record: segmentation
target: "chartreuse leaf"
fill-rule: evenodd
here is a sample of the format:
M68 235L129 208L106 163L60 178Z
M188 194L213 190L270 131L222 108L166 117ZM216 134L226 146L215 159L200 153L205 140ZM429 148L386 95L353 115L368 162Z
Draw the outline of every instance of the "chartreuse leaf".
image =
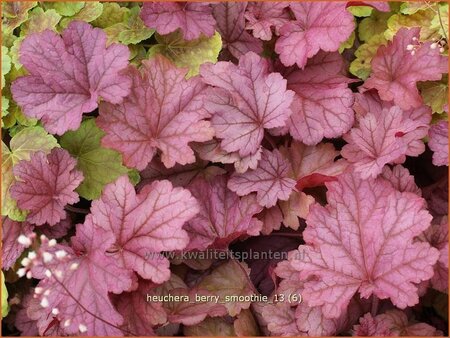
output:
M142 20L139 16L140 8L136 6L132 8L124 15L124 19L120 22L106 28L105 27L105 31L107 35L110 42L120 42L127 45L130 44L136 44L151 37L154 32L154 30L147 28L144 24Z
M118 23L120 23L125 20L125 16L129 11L128 7L120 7L117 3L109 2L105 2L103 5L103 10L100 16L91 22L94 26L102 28L106 28Z
M4 46L2 46L1 51L1 71L2 75L1 80L1 88L3 89L5 85L5 75L8 74L11 69L11 59L9 55L8 54L8 48Z
M52 148L59 147L56 139L51 135L50 135L41 127L35 126L33 127L28 127L20 131L11 139L9 149L6 144L2 142L2 215L7 216L14 220L22 221L26 218L26 213L20 210L16 205L16 201L11 198L9 190L11 185L16 181L12 171L13 166L21 160L29 160L32 153L39 151L49 153Z
M150 48L148 55L152 57L157 54L162 54L174 62L179 67L187 67L189 70L186 76L188 78L197 75L199 72L200 65L207 62L215 63L222 47L222 41L219 33L217 32L210 38L203 36L198 39L187 41L182 38L180 32L176 32L164 36L157 34L156 37L158 44Z
M353 31L347 40L340 45L339 49L339 53L342 53L345 49L349 49L350 48L354 45L355 37L355 32Z
M356 59L350 64L350 72L354 75L364 80L368 78L371 72L371 59L375 56L377 51L380 46L385 44L387 41L383 35L384 34L378 34L369 39L366 43L362 44L355 52Z
M99 2L90 1L85 3L85 5L79 12L72 16L67 18L63 18L60 24L61 28L66 28L70 22L77 20L85 21L86 22L90 22L94 20L99 17L102 13L103 9L103 5Z
M351 6L346 9L349 11L356 17L367 17L371 15L373 11L373 8L369 6Z
M361 41L367 41L374 36L383 33L387 28L387 21L391 14L390 13L375 11L368 17L363 19L360 23L358 27L358 34Z
M94 119L88 119L83 122L78 130L65 133L60 139L60 143L62 147L69 151L70 154L78 160L77 168L83 172L84 177L83 181L76 191L83 197L89 200L96 199L100 197L103 187L107 184L116 180L116 178L128 172L128 169L122 165L122 158L120 154L114 150L101 147L100 141L104 134L104 132L96 126Z
M58 23L62 17L54 9L50 9L45 11L40 7L37 7L29 12L29 19L21 26L20 37L14 40L13 44L10 50L10 54L12 58L12 62L17 69L21 69L22 65L19 60L19 51L21 44L25 37L33 33L39 33L45 30L49 29L55 31ZM20 75L25 75L23 74L17 74Z
M46 2L44 7L56 10L57 13L63 16L69 17L74 15L81 11L81 9L85 6L85 2Z
M413 27L420 27L420 40L423 41L434 39L439 39L442 37L440 33L440 25L437 27L432 25L432 22L436 15L437 15L435 10L430 8L426 8L428 9L418 11L414 14L410 15L397 14L393 15L389 18L387 23L388 27L384 34L388 40L392 40L393 37L401 28L406 27L408 28Z
M8 297L8 292L5 284L5 280L4 275L2 270L1 275L1 298L2 314L2 318L6 316L7 315L9 311L9 307L7 299Z
M448 3L444 3L446 4L440 4L439 7L436 7L439 11L434 17L431 22L431 29L438 29L440 36L446 38L446 40L449 36L449 14L448 10L449 8Z
M448 76L447 74L443 76L442 81L437 81L420 83L419 86L424 103L432 108L433 112L440 114L444 112L444 108L448 103Z
M430 7L430 4L428 4L424 2L405 2L400 5L400 13L408 15L411 15L417 13L418 11L425 10Z
M2 30L5 35L11 35L13 30L18 27L24 22L28 19L28 14L29 10L36 6L38 2L32 1L33 2L23 1L12 1L8 2L4 1L6 2L2 2Z
M35 7L29 14L29 19L21 26L21 30L20 35L25 36L34 33L41 32L47 29L56 30L56 27L59 22L62 16L56 12L58 11L51 9L45 11L40 7Z

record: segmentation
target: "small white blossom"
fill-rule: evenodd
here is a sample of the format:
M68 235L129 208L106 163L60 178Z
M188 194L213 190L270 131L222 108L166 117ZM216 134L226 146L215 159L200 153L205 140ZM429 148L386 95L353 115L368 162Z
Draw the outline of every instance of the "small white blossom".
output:
M45 276L49 278L52 276L52 272L51 271L47 269L45 272Z
M408 44L406 48L409 52L410 51L414 49L414 46L412 44Z
M26 272L26 269L25 268L21 268L17 270L17 274L20 278L21 277L25 276Z
M49 306L49 303L47 298L45 297L43 297L40 303L41 307L46 308Z
M31 245L32 242L31 239L26 236L22 234L18 237L18 239L17 240L19 244L23 245L27 247Z
M79 324L79 330L82 334L83 333L87 332L87 328L86 325L82 324Z
M48 252L44 252L43 255L43 259L45 263L51 262L53 260L53 256L52 254Z
M28 258L26 257L22 259L21 264L21 265L25 267L29 265L31 262L32 261Z
M34 292L39 295L40 294L43 292L43 288L41 287L36 287Z
M64 250L59 250L55 252L55 256L59 259L60 259L64 258L67 254L68 253Z
M50 247L54 247L57 243L58 242L54 239L52 239L48 242L48 246Z
M59 314L59 310L57 308L53 308L52 310L52 314L54 315L58 315Z
M70 266L70 270L76 270L78 268L79 264L77 263L72 263Z
M71 322L71 321L72 320L69 319L65 320L65 321L63 325L65 327L66 327L70 326Z
M28 254L28 257L30 260L34 260L37 256L35 252L34 251L30 251Z

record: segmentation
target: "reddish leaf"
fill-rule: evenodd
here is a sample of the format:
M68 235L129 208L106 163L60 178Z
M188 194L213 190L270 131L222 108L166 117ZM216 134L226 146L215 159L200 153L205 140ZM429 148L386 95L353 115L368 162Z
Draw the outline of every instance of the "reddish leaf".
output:
M341 74L343 60L339 53L328 54L320 53L309 61L304 70L297 70L287 76L288 88L296 93L291 108L293 112L287 125L289 131L293 138L309 145L318 144L324 137L329 138L339 137L350 129L354 121L354 114L352 109L353 101L353 94L347 84L352 81ZM329 4L326 6L335 6Z
M290 4L287 2L272 3L268 2L250 2L245 11L245 17L247 20L246 29L251 30L253 33L254 37L264 40L272 40L272 26L274 29L276 34L279 35L279 30L281 26L289 21L289 14L286 9Z
M411 192L421 196L422 192L415 183L414 178L406 168L400 165L395 165L392 169L388 166L384 166L381 176L385 179L390 182L393 188L401 192Z
M107 185L104 189L101 198L93 202L91 209L94 224L113 233L115 237L115 243L109 249L111 256L118 260L123 267L136 271L139 275L156 283L162 283L170 277L169 262L160 251L180 250L185 248L188 243L188 235L182 228L183 224L197 214L199 210L198 204L187 189L179 188L174 188L169 181L156 181L146 186L136 195L134 188L127 177L123 176L114 183Z
M27 236L31 235L34 227L30 223L26 222L17 222L10 219L6 217L2 217L2 269L6 271L13 266L16 261L20 256L26 247L18 242L19 235L23 235Z
M30 74L14 81L11 88L14 100L19 104L26 116L40 118L47 131L61 135L68 130L76 130L80 125L83 113L90 112L97 108L100 97L109 102L115 104L120 103L129 92L130 81L119 72L126 67L128 63L129 52L126 46L113 44L106 48L106 35L101 29L95 28L84 22L74 20L63 32L61 36L49 30L40 33L27 36L20 46L20 61Z
M421 240L427 242L434 247L439 250L440 254L439 260L435 266L434 270L435 272L431 280L431 283L434 288L442 292L447 292L448 288L448 253L449 249L448 240L448 217L444 216L439 222L434 222L431 227L426 230L420 237Z
M243 174L234 173L228 182L228 187L240 196L244 196L253 192L257 193L256 199L260 205L269 208L275 205L278 200L287 200L289 197L295 185L295 180L287 177L290 170L290 165L283 157L281 153L277 150L271 152L263 148L262 156L257 169L248 171Z
M401 28L394 37L392 42L379 48L376 55L373 59L371 64L372 70L372 75L365 81L364 88L376 88L381 98L386 101L392 101L404 110L420 107L423 103L422 99L416 85L418 81L436 80L440 80L442 74L448 72L447 57L440 55L439 48L433 49L431 47L432 42L418 43L412 40L414 37L419 38L420 27L409 29ZM414 45L413 51L407 49L407 45Z
M223 49L227 50L230 54L236 58L239 58L249 52L261 53L263 50L262 42L255 38L245 31L245 20L244 15L247 4L246 2L231 2L225 1L223 2L217 2L212 5L213 9L213 15L217 23L217 30L220 34L222 39Z
M448 121L440 121L439 123L432 125L429 131L429 140L428 144L430 148L433 152L433 164L437 166L448 165L449 160L448 159Z
M139 280L139 287L135 290L128 293L124 293L117 297L117 310L124 318L123 330L135 334L133 335L154 336L155 334L152 328L158 325L165 324L167 321L167 315L160 302L156 302L148 301L148 295L153 295L153 290L157 285L149 281Z
M337 51L341 43L346 41L355 28L354 20L352 14L346 10L346 4L343 2L338 3L312 2L296 2L289 5L297 20L284 24L280 30L280 36L277 41L275 46L275 50L280 56L281 62L286 66L291 66L295 64L302 68L306 65L307 59L313 57L321 50L329 52Z
M199 201L200 207L200 212L185 225L184 229L189 233L190 241L187 250L195 249L204 250L209 247L220 248L227 248L229 243L243 235L250 235L257 236L260 232L263 224L253 217L263 209L258 204L254 195L246 196L241 198L236 194L227 188L227 177L223 175L221 176L216 176L208 180L204 178L198 178L190 184L189 189L194 197Z
M355 325L354 328L356 335L367 336L439 336L443 333L430 325L425 323L410 323L405 313L398 310L390 310L385 313L374 317L370 314L366 314L363 318L360 319L360 325Z
M206 107L212 116L211 121L216 133L216 137L222 139L221 148L228 152L238 152L241 157L255 154L258 150L264 135L264 129L284 126L291 112L289 108L292 101L293 92L286 89L286 82L279 73L269 73L269 66L267 61L254 53L250 52L239 59L239 67L229 62L219 62L215 64L206 64L201 67L201 74L204 81L214 87L206 99Z
M122 331L118 328L122 322L122 318L112 305L108 296L108 292L119 293L129 289L132 285L131 273L121 268L115 258L104 253L114 242L114 238L112 234L94 226L92 219L89 215L84 224L77 225L77 235L71 239L71 247L61 245L51 246L48 240L43 240L39 250L37 259L32 261L33 265L32 271L35 278L43 278L38 285L39 291L35 291L37 297L31 301L34 309L30 308L27 313L31 319L37 320L40 335L47 331L50 323L53 319L57 319L57 326L66 335L72 335L82 333L99 336L106 335L121 335ZM44 255L51 254L53 258L49 261ZM65 257L58 256L57 252L65 252ZM44 276L44 270L48 270L50 275Z
M428 127L421 119L415 120L412 119L398 107L393 107L388 110L386 109L376 115L369 112L359 120L359 127L352 129L344 138L349 144L345 145L342 151L342 156L350 162L354 164L355 170L360 173L362 178L375 177L381 173L384 165L388 163L394 163L403 162L410 149L414 149L414 142L424 133L424 129ZM410 152L417 156L416 151Z
M380 180L362 180L352 173L339 176L339 181L327 183L327 196L328 204L325 208L317 204L311 207L307 220L307 228L302 234L307 245L299 247L300 260L295 260L291 263L300 273L301 278L304 282L304 290L302 294L308 306L320 306L326 318L338 318L346 309L351 298L358 290L364 299L373 294L381 299L389 298L399 309L418 303L417 289L416 284L433 276L433 267L439 256L438 251L426 243L415 243L413 239L430 226L431 216L424 208L424 200L412 193L401 193L392 189L387 182Z
M161 160L166 167L173 167L176 163L183 164L193 163L195 159L194 154L188 143L194 141L202 142L212 138L213 132L209 123L203 120L207 115L203 107L203 102L205 94L205 86L198 77L185 80L186 70L176 68L172 63L163 57L159 55L152 59L142 61L143 66L141 71L132 66L128 68L129 76L132 81L131 94L120 104L115 105L105 102L100 105L100 115L97 119L97 125L107 133L102 140L103 145L121 152L126 165L142 170L150 163L157 150L161 150Z
M209 3L170 2L144 2L140 16L147 27L155 29L160 34L168 34L180 29L185 40L191 40L199 38L201 34L210 37L214 34L215 19L212 15L212 10Z
M54 225L67 216L64 210L65 204L72 204L79 201L79 196L74 190L83 181L83 176L81 172L75 169L76 165L76 160L72 158L66 150L58 148L54 148L47 156L42 151L31 155L30 161L21 161L12 169L17 180L10 188L11 196L17 200L18 205L21 209L29 211L27 218L28 222L38 225L46 223Z

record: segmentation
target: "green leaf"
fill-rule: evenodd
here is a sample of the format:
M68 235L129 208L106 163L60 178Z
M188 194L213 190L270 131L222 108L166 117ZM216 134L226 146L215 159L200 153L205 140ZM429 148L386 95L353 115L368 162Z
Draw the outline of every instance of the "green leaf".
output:
M7 315L9 311L9 307L7 299L8 297L8 291L5 284L5 280L4 275L2 270L1 275L1 284L2 282L1 289L1 295L2 313L2 317L3 319Z
M419 11L428 9L430 6L430 5L423 2L405 2L401 4L400 9L400 13L408 15L410 15L414 14Z
M110 42L119 42L127 45L130 44L136 44L151 37L154 33L154 30L147 28L139 16L140 8L136 6L130 9L128 13L126 13L123 21L106 28L105 27L105 31L107 35Z
M439 8L439 12L437 12L431 22L431 26L430 28L434 30L438 30L441 37L448 38L449 36L449 11L448 13L449 7L447 2L446 4L442 4L435 8Z
M42 32L47 29L51 30L56 31L56 27L62 17L54 9L50 9L45 11L42 8L38 7L32 10L29 14L29 19L21 26L21 30L20 35L24 37L32 33L37 33Z
M384 32L387 28L387 21L392 14L393 13L387 13L376 11L374 11L370 17L363 19L360 23L358 27L358 35L361 41L368 41L372 36L380 34Z
M373 8L369 6L350 6L346 9L349 11L356 17L366 17L370 16L373 11Z
M2 74L1 83L1 88L3 89L5 85L5 75L8 74L11 69L11 58L8 53L8 48L4 46L2 46L1 51L1 70Z
M115 24L123 22L125 19L125 15L129 12L129 8L119 6L117 3L109 2L105 2L103 5L103 11L101 15L91 23L96 27L105 28L109 27Z
M84 179L80 186L77 188L77 192L83 197L90 200L100 197L102 190L105 185L114 181L120 176L127 173L128 169L122 165L122 158L120 154L113 150L101 147L100 141L104 134L102 130L96 126L94 118L83 121L79 129L75 131L70 131L66 133L61 137L60 142L61 146L67 150L74 157L78 159L77 168L83 172Z
M163 36L157 34L156 37L158 44L150 48L147 56L152 57L157 54L162 54L174 62L178 67L189 68L187 78L197 75L199 72L200 65L206 62L216 62L220 51L222 47L221 35L217 32L210 38L203 36L198 39L187 41L183 40L179 31Z
M48 153L54 148L59 146L56 139L51 135L50 135L41 127L35 126L33 127L28 127L20 131L10 140L10 148L4 143L2 141L2 215L18 221L25 221L26 213L18 208L15 200L12 199L9 193L10 186L16 181L12 171L13 166L21 160L29 160L32 153L39 151L42 151Z
M383 34L379 34L374 36L365 43L358 47L358 48L355 52L356 59L350 64L350 72L354 75L364 80L368 78L370 74L371 70L371 62L376 53L378 49L381 45L386 44L387 40L384 38Z
M46 8L52 9L56 10L57 13L63 16L69 17L74 15L81 11L81 9L85 6L85 2L59 2L54 1L56 2L46 2L45 5Z
M425 104L431 107L434 113L442 114L444 112L444 108L448 103L448 91L449 87L448 82L448 75L445 75L441 81L425 82L419 84L419 88Z
M90 22L96 19L102 14L103 8L103 4L99 2L88 1L84 6L79 12L74 15L70 17L64 18L61 21L60 25L62 28L66 28L72 21L78 20L86 22Z
M349 37L345 42L341 43L340 47L339 48L339 53L341 53L346 49L352 48L354 44L355 38L355 31L353 31Z
M12 34L13 30L18 27L24 22L28 19L28 11L35 7L37 4L37 2L21 1L17 2L17 1L2 2L2 32L6 35Z
M433 27L432 22L436 15L434 9L428 9L424 10L418 11L414 14L410 15L397 14L393 15L389 18L387 23L388 27L384 34L388 40L392 40L393 36L397 33L397 31L404 27L410 28L413 27L420 27L420 41L425 41L435 39L439 40L442 36L439 32L439 27Z

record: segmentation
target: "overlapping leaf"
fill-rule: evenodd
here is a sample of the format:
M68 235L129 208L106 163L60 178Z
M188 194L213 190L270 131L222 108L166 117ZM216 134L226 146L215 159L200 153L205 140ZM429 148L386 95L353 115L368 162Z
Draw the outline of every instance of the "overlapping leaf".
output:
M80 125L83 113L90 112L96 108L100 97L112 103L119 103L129 92L130 80L119 73L127 66L129 54L125 46L114 44L106 48L106 36L102 30L92 28L89 24L78 21L70 24L61 36L50 31L28 36L22 43L20 49L20 61L31 74L15 80L11 88L14 100L20 105L26 116L39 118L49 132L61 135L68 130L76 130Z
M159 55L154 58L143 62L141 71L132 66L128 70L128 77L132 80L131 94L120 104L114 104L103 102L100 106L100 115L97 119L97 125L107 133L102 140L102 145L116 150L122 153L125 165L143 170L155 155L157 150L161 150L161 160L167 168L173 167L176 163L187 164L195 161L195 156L188 143L195 141L199 142L207 141L213 137L213 131L210 127L210 123L203 119L209 115L204 108L205 86L198 77L185 80L186 70L176 68L171 62Z

